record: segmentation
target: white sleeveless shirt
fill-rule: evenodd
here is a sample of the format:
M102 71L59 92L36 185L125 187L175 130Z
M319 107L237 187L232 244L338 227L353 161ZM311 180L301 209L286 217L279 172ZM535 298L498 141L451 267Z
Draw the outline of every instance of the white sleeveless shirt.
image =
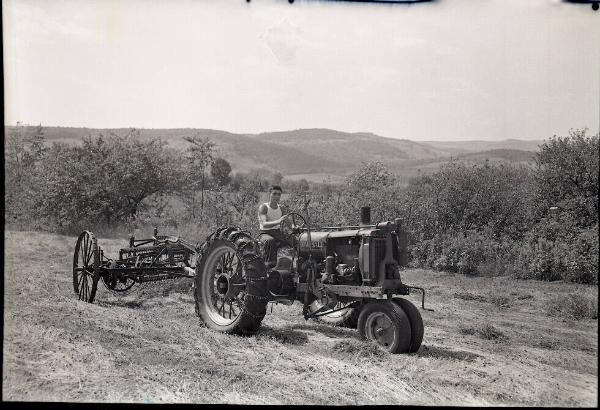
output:
M279 206L275 209L270 207L269 202L263 204L267 207L266 221L269 222L274 221L280 218L281 218L282 214L281 207ZM272 227L268 228L264 228L262 222L263 221L259 219L260 230L271 230L278 229L280 228L280 224L278 224Z

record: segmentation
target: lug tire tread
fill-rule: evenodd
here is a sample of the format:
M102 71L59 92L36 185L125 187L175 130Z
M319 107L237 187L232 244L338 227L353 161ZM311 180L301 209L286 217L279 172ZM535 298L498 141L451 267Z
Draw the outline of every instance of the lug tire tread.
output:
M256 248L254 241L249 233L241 231L238 227L232 228L219 228L212 234L208 236L206 241L197 260L194 293L196 313L209 328L230 333L242 335L250 335L257 332L266 313L268 298L266 275L266 269L262 260L255 252ZM204 266L208 257L214 248L225 244L236 251L246 273L246 294L244 298L241 311L237 320L229 326L216 325L202 309L203 303L201 290Z

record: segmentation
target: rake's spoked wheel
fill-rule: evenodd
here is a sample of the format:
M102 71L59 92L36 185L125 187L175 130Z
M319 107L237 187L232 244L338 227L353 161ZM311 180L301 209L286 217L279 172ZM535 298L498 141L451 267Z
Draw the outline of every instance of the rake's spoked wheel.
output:
M386 301L372 301L366 304L361 310L358 321L358 329L361 335L366 338L374 341L391 353L404 353L409 351L411 340L411 326L408 317L400 306L393 302L385 300Z
M411 340L408 352L413 353L418 351L422 342L424 334L424 324L420 313L417 307L413 303L406 299L402 298L396 298L392 301L399 305L403 309L409 320L411 328Z
M200 252L196 266L194 293L197 314L209 328L220 331L238 334L253 334L257 332L266 313L266 307L268 302L267 291L267 278L265 265L258 252L258 245L248 233L242 231L238 228L221 228L208 237Z
M74 292L78 295L78 299L91 303L93 302L96 293L99 276L100 255L96 239L92 233L88 231L84 231L79 236L76 244L73 261L73 284Z
M342 309L338 311L316 317L317 320L334 326L340 326L354 329L357 327L358 319L360 312L360 306L355 308L350 307L343 310L344 305L351 304L339 302L338 303L333 310ZM314 300L308 307L311 313L316 311L323 306L318 300Z

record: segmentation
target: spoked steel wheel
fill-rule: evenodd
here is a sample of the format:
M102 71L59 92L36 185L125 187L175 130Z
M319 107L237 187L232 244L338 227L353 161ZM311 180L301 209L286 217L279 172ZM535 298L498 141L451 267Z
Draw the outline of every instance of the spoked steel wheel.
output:
M362 336L376 342L391 353L404 353L409 351L411 340L411 326L408 318L400 306L390 301L373 301L365 305L360 314L358 322L358 329Z
M84 231L79 236L76 244L73 261L73 284L74 292L78 295L78 299L91 303L93 302L96 293L99 276L100 255L96 239L92 233L88 231Z
M201 288L203 295L203 299L207 302L207 313L214 322L225 327L235 322L242 310L246 284L245 279L245 273L242 268L242 264L237 254L235 249L224 243L222 246L216 247L207 259L205 268L208 274L204 275Z
M219 230L209 237L197 261L194 292L197 313L204 323L210 328L221 331L242 334L252 334L257 331L266 312L267 298L267 285L266 270L262 259L257 255L255 242L247 233L231 228Z

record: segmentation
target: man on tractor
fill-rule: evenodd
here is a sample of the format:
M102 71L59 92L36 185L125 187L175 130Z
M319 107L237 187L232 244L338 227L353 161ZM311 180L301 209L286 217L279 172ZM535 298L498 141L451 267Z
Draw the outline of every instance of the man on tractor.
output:
M265 263L268 268L274 267L277 263L277 250L283 246L292 246L291 242L288 240L281 230L281 223L287 217L283 213L280 205L278 204L281 198L282 191L281 187L277 185L272 185L270 191L269 202L260 204L258 209L259 229L260 230L259 239L264 245L264 255Z

